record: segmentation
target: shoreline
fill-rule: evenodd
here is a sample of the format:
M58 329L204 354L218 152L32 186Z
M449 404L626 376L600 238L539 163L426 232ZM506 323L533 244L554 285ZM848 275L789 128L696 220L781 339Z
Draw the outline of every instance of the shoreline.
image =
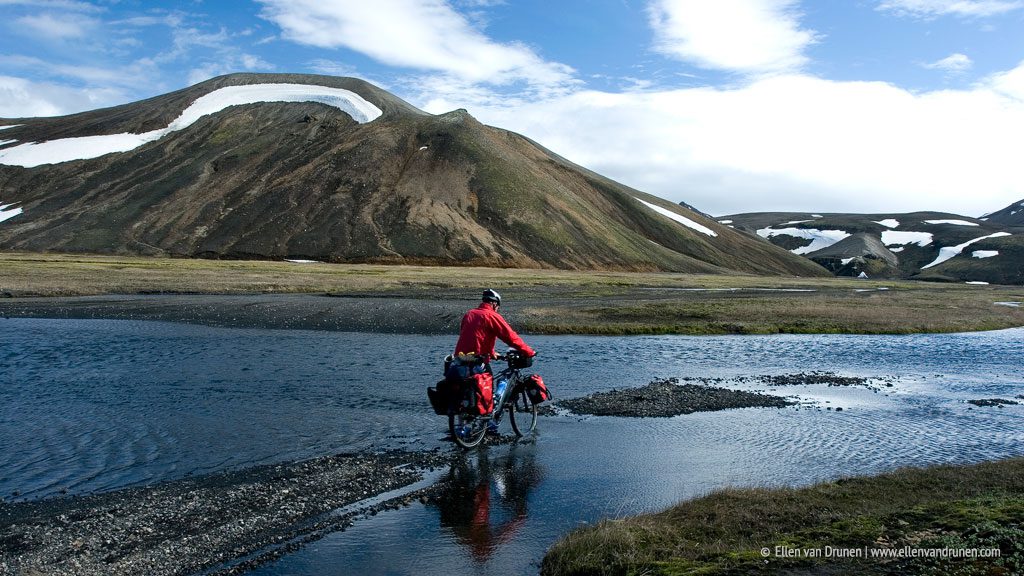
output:
M517 330L527 334L652 335L799 334L898 334L967 332L1024 326L1024 286L976 286L903 280L697 274L633 271L600 271L362 264L343 264L208 260L77 254L40 254L0 252L0 315L14 317L99 318L178 321L221 326L419 333L453 333L466 310L477 305L482 288L496 288L506 299L502 312Z
M353 332L428 334L443 334L457 332L461 316L472 303L466 302L417 300L380 297L338 297L321 294L155 294L20 298L0 299L0 318L77 319L95 319L175 322L227 328L320 330Z
M810 313L784 307L801 305L793 300L805 293L784 291L782 296L763 297L758 289L740 289L709 297L674 300L672 289L644 289L646 300L638 300L630 294L573 296L561 290L540 290L535 287L518 291L503 289L520 298L503 307L502 314L520 332L527 335L583 335L606 336L650 335L692 335L842 334L885 335L974 332L1024 327L1024 309L994 305L993 318L934 316L915 311L863 310L869 317L833 317L830 303L816 303ZM73 296L0 297L0 321L10 318L163 321L229 328L314 330L400 334L456 334L463 313L477 304L477 299L448 290L432 296L420 293L408 297L391 294L265 293L218 294L186 293L120 294ZM760 310L757 317L738 320L729 317ZM716 307L723 310L720 315L707 311Z

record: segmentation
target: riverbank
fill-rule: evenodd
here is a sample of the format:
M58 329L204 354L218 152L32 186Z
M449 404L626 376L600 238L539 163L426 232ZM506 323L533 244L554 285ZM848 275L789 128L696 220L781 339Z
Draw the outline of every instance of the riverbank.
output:
M543 575L604 574L834 574L1016 574L1024 570L1024 557L1019 544L1024 535L1024 459L1019 458L967 466L945 466L922 469L904 469L878 476L842 479L805 488L729 489L683 503L659 513L606 521L569 533L549 550L542 564Z
M424 471L450 465L453 454L392 452L377 454L343 455L167 482L148 487L126 489L97 495L0 504L0 574L83 576L113 574L151 576L191 573L236 574L272 560L324 535L346 529L357 519L423 499L443 487L433 484L418 489L410 486L424 479ZM375 502L372 498L409 486L407 491Z
M1024 309L1006 304L1024 301L1024 287L941 284L903 281L641 273L365 265L6 253L0 255L0 315L12 317L162 320L221 326L419 333L453 333L463 312L477 301L480 287L494 287L506 296L502 312L521 331L534 334L736 334L819 333L892 334L990 330L1024 326Z

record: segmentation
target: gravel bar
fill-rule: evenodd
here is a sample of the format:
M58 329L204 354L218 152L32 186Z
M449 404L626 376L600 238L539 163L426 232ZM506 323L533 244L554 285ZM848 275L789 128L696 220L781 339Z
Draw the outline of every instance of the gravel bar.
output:
M557 401L555 404L578 414L631 417L667 417L698 412L715 411L736 408L759 407L784 407L795 403L782 397L755 392L742 391L696 384L679 384L677 377L664 380L656 380L643 387L600 392L584 397Z
M329 533L341 531L360 518L427 499L439 487L426 479L426 472L448 466L453 455L436 451L420 453L395 452L341 455L185 479L94 495L0 504L0 575L117 575L237 574L275 559Z

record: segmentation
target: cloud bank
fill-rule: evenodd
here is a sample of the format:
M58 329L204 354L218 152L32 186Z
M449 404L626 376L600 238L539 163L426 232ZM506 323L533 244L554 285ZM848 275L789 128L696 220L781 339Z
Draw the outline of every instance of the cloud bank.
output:
M685 201L714 214L762 210L895 212L930 209L977 215L1024 197L1024 178L1018 165L1019 134L1024 133L1024 61L1016 69L993 76L969 90L915 93L881 82L836 82L798 74L775 76L732 89L704 88L628 93L584 91L550 99L507 106L492 103L469 104L474 114L485 122L521 132L574 161L637 188L676 201ZM439 112L467 102L433 102L431 112Z

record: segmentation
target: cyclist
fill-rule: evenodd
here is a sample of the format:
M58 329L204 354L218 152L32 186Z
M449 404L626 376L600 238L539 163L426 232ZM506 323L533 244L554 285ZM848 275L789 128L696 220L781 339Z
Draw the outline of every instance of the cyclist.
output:
M501 296L494 289L483 290L482 301L479 306L466 312L461 322L460 335L456 345L451 364L447 370L446 377L450 379L465 379L473 375L491 371L489 361L496 356L494 346L497 339L531 357L536 354L511 327L498 311L501 304ZM492 429L497 428L492 421Z
M501 305L501 296L494 290L488 289L483 292L482 301L478 307L467 312L461 321L460 334L453 357L457 360L471 359L482 359L486 363L496 356L494 346L497 339L531 357L535 355L535 351L527 345L498 312Z

